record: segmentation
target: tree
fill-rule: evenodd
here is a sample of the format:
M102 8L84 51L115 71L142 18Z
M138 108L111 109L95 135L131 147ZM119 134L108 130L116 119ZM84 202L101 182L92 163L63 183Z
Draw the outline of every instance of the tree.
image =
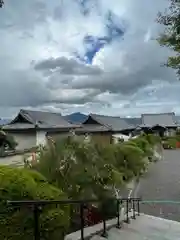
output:
M4 4L4 1L2 0L0 0L0 8L2 8Z
M67 139L63 141L61 140L59 141L57 140L55 145L50 145L48 149L42 150L40 155L38 164L33 166L37 170L43 174L49 181L50 183L54 184L66 192L69 198L77 199L79 198L83 199L84 198L101 197L107 193L107 189L116 185L116 187L122 185L122 176L113 164L114 159L113 150L110 145L105 147L103 145L92 143L93 142L88 143L72 140L74 139Z
M6 149L9 150L15 150L16 146L17 148L18 143L17 143L12 135L7 134L2 130L0 130L0 155L3 155L4 154Z
M165 26L165 29L163 35L162 33L158 39L158 41L161 46L166 46L168 47L175 52L174 56L170 56L168 59L167 63L165 65L174 69L176 69L178 75L180 75L180 0L170 0L170 8L163 13L159 13L157 21L161 24Z

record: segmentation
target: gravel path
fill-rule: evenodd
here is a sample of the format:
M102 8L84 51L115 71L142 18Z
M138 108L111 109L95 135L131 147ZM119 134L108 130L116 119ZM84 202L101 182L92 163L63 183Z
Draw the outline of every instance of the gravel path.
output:
M146 175L141 181L136 192L138 197L142 197L143 200L162 200L179 201L179 204L171 203L141 203L141 211L144 213L155 216L166 218L171 220L180 221L180 150L164 150L164 160L158 162L150 166L148 173Z

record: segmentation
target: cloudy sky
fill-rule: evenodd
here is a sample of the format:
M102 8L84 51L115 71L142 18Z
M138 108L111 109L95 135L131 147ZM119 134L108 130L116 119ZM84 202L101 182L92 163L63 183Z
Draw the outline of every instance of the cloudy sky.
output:
M163 11L168 5L168 0L113 0L109 1L104 0L5 0L5 5L0 11L0 41L1 45L0 56L0 117L11 117L21 108L40 109L61 112L65 114L77 111L87 113L91 112L111 115L128 116L136 116L146 112L165 112L174 111L180 115L180 85L173 70L162 66L170 53L168 49L160 47L154 40L162 30L162 26L158 25L155 21L158 11Z

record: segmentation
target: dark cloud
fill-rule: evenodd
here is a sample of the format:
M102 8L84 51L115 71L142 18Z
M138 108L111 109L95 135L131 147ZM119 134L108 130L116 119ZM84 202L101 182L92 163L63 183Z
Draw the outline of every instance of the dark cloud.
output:
M160 109L160 105L157 106L157 102L162 102L162 108L179 108L177 89L179 89L174 70L161 67L171 53L165 48L161 48L154 39L163 28L155 22L157 12L166 8L168 1L161 0L141 1L128 0L98 1L98 10L93 7L95 1L85 6L87 14L82 13L82 6L78 5L80 1L66 0L68 1L46 0L6 0L5 8L1 9L0 20L1 49L0 54L0 109L16 109L20 106L38 108L45 107L49 108L64 106L63 110L67 109L99 112L103 111L111 114L121 112L125 114L138 112L147 110ZM128 23L125 33L123 38L105 46L94 58L93 66L83 64L78 60L72 58L75 52L85 56L83 40L88 34L98 39L99 36L104 36L105 17L108 11L114 12L121 19ZM154 84L154 80L160 80L165 87L167 82L171 82L170 86L150 94L149 86L159 89L159 85ZM166 105L163 93L168 99ZM9 110L10 114L14 110Z
M35 64L34 69L39 71L39 70L47 72L52 73L52 70L56 70L60 73L64 75L98 75L102 73L101 69L98 69L100 68L94 66L86 65L80 62L75 59L69 59L65 57L61 57L57 58L50 58L39 62Z

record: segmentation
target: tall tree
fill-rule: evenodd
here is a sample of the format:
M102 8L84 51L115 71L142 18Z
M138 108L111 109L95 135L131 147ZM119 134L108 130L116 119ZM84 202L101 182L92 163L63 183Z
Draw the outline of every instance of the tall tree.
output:
M2 0L0 0L0 8L2 8L4 4L4 1Z
M157 21L161 24L165 26L165 29L163 35L162 33L158 39L158 40L161 46L166 46L173 50L176 53L168 58L166 66L170 67L177 70L177 74L180 75L180 0L169 0L170 4L168 9L166 9L164 13L160 13L159 12Z

